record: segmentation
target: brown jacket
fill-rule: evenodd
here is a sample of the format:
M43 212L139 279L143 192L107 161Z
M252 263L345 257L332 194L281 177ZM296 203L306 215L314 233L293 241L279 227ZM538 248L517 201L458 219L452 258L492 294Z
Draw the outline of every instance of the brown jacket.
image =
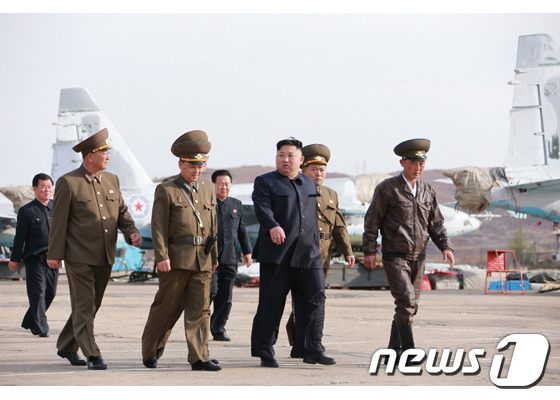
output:
M94 265L109 265L114 263L118 232L119 228L129 244L129 235L140 232L136 229L133 219L130 215L122 197L117 176L104 171L99 174L100 182L88 180L88 172L83 166L64 175L57 180L54 197L52 218L47 259L63 260Z
M213 186L201 180L198 185L198 191L192 191L190 195L194 206L200 215L205 232L203 234L193 210L182 191L177 185L174 178L160 184L156 187L152 215L152 236L154 252L157 263L169 258L172 269L183 269L199 271L204 270L211 270L212 266L217 264L217 247L215 243L209 255L204 253L205 246L197 246L190 244L178 244L170 243L170 238L203 236L206 238L217 235L217 204ZM179 174L176 179L182 185L186 180Z
M332 239L321 239L319 243L320 250L323 262L323 268L329 268L331 257L331 244L333 239L336 246L341 252L345 258L353 254L349 238L346 224L338 204L338 194L332 189L325 186L320 186L317 191L322 195L317 198L319 211L318 225L319 227L319 233L332 233Z
M438 205L435 192L431 185L420 180L416 181L417 189L417 196L413 196L402 174L383 181L376 187L372 201L369 207L364 220L363 249L365 255L375 254L378 235L378 230L382 231L382 253L397 253L404 254L407 259L416 260L420 254L425 254L429 237L441 251L452 248L444 224L444 220Z

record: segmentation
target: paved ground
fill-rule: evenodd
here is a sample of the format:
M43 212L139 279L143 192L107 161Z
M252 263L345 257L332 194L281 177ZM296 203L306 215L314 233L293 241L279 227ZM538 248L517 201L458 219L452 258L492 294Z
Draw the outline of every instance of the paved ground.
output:
M450 348L454 352L458 349L485 349L486 356L479 358L481 369L479 374L432 375L423 370L422 375L406 375L398 371L388 375L383 367L376 375L369 375L369 368L373 353L387 344L393 308L391 294L387 291L327 289L327 318L324 331L324 343L330 356L336 357L337 364L333 366L308 365L289 357L289 345L282 325L276 348L280 369L260 368L258 360L250 356L250 329L257 304L258 288L235 288L234 305L228 327L232 342L210 342L211 357L219 359L224 370L216 373L192 371L186 360L187 353L181 319L177 325L156 370L146 369L141 362L140 338L157 285L153 282L143 283L111 282L96 320L96 337L108 366L107 371L89 371L84 367L74 367L56 355L55 341L70 311L67 281L62 275L57 298L47 313L52 335L48 338L39 338L19 327L27 305L24 281L0 281L1 304L0 329L0 393L9 386L115 386L174 386L178 385L201 386L304 386L317 388L321 385L362 387L379 386L404 387L417 386L455 386L496 388L489 377L494 354L503 354L506 359L506 371L513 349L500 353L495 349L500 340L510 334L539 333L547 338L551 348L544 376L533 391L560 386L560 291L545 293L528 292L524 295L487 295L477 290L423 292L420 311L414 327L417 347L425 350ZM291 309L289 305L285 311L283 326Z

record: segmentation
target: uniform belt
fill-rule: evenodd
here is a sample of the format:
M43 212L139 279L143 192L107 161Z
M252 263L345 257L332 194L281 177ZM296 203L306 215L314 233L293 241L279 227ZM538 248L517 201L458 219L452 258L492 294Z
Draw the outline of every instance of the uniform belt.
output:
M391 259L398 258L407 259L407 254L403 253L389 252L383 252L382 255L383 258ZM421 261L425 260L426 254L419 254L417 258L417 261Z
M332 237L332 233L328 232L319 232L319 239L322 240L330 240Z
M206 238L202 236L188 237L182 236L171 236L173 237L169 237L169 243L172 244L189 244L198 246L202 246L206 245L208 238Z

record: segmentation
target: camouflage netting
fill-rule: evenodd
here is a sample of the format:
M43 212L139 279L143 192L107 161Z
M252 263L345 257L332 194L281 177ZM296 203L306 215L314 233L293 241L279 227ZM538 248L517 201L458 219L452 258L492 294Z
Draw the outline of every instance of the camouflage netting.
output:
M10 200L13 202L14 208L15 213L17 213L20 207L28 203L34 199L35 195L31 186L27 185L21 185L16 187L13 186L0 188L0 192Z
M383 174L363 174L355 177L353 179L355 186L358 200L363 203L370 203L373 197L374 191L376 186L382 181L392 176L391 175Z
M441 171L446 176L451 178L456 187L455 198L460 208L465 209L473 213L478 213L483 211L490 205L485 196L493 187L497 186L495 172L493 169L476 167L465 167Z

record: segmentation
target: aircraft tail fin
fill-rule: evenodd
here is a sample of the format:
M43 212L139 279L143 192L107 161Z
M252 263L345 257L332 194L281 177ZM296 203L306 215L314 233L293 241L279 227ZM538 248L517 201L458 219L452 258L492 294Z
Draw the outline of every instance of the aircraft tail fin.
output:
M57 127L57 139L53 147L52 177L55 181L62 175L78 167L82 163L81 155L72 150L73 146L104 128L108 128L109 134L108 142L111 149L111 160L107 171L113 172L117 170L122 190L145 188L153 184L151 179L107 116L98 106L87 90L83 88L69 88L61 89Z
M560 168L560 145L559 141L560 131L560 52L555 42L550 36L543 34L519 36L515 80L509 83L513 86L513 106L510 113L511 119L510 138L505 167L545 166L554 165Z

